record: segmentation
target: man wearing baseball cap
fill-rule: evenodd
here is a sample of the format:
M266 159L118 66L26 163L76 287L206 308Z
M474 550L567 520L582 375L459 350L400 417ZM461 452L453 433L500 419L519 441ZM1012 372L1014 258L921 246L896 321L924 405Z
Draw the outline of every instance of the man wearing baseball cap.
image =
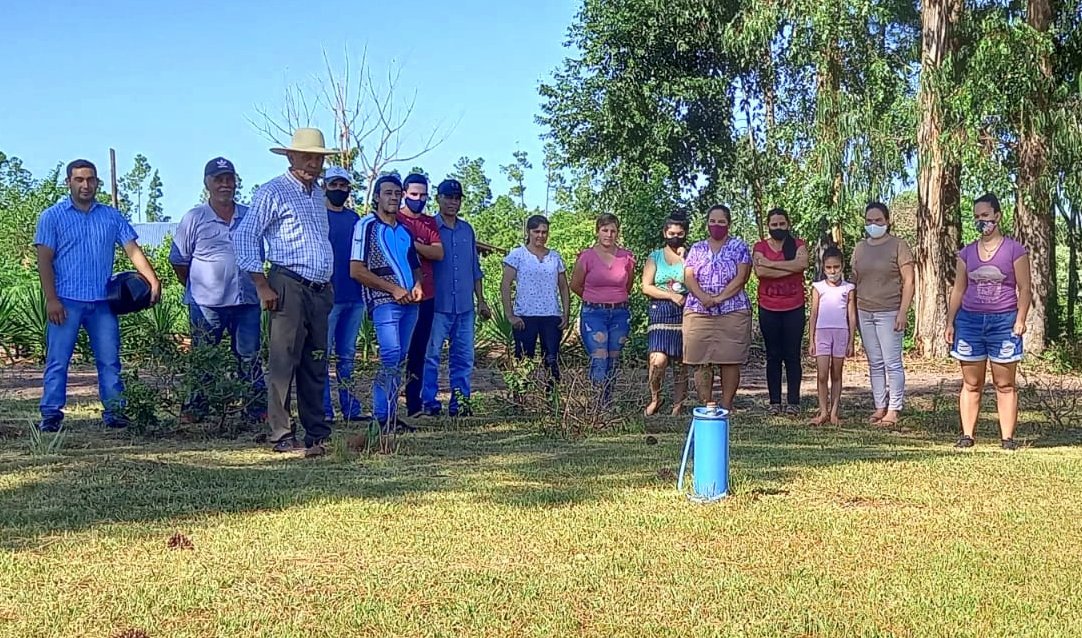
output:
M203 182L208 194L207 202L188 211L182 218L174 235L169 258L180 283L185 286L184 302L188 305L193 347L218 345L227 331L241 375L252 387L246 413L250 420L260 422L266 419L266 392L260 360L261 330L261 309L255 287L248 273L238 267L233 235L249 209L235 201L237 183L234 165L228 159L217 157L206 163ZM198 391L188 398L182 412L182 421L195 422L207 417L210 407L205 396Z
M330 239L333 255L333 270L331 278L334 301L328 320L327 350L335 357L335 382L342 418L346 421L368 421L371 417L363 414L362 404L353 392L352 380L356 351L356 342L365 312L361 285L350 277L350 259L354 229L359 219L358 213L344 206L350 195L353 178L343 167L333 166L326 169L323 179ZM335 415L330 369L328 365L328 377L324 392L324 416L327 421L333 422Z
M482 283L482 274L474 228L458 216L463 193L461 185L457 180L449 179L440 183L437 190L439 213L435 218L444 251L444 258L434 264L434 283L439 292L435 299L434 315L423 375L422 403L425 414L432 416L440 414L441 405L437 399L440 359L444 344L448 343L448 362L450 386L449 412L450 416L471 416L470 399L475 353L475 318L478 313L484 320L491 319L491 312L484 298Z

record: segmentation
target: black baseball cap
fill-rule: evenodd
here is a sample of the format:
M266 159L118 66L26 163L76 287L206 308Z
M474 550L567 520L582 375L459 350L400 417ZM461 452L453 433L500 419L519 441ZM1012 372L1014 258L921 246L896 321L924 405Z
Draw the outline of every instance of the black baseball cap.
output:
M463 195L463 189L461 183L457 180L451 179L447 179L438 184L437 193L439 196L462 197Z
M236 174L236 173L233 163L223 157L218 157L209 161L206 165L204 175L206 177L213 177L221 174L228 173Z

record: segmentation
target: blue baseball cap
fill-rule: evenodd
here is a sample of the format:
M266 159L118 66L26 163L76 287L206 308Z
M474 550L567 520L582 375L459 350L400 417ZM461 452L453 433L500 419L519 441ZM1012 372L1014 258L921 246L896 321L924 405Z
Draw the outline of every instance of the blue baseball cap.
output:
M221 174L230 173L235 175L236 173L233 163L223 157L218 157L211 160L206 164L204 174L205 177L213 177Z
M440 183L437 189L437 193L439 196L452 197L463 197L463 189L461 184L458 180L450 179L446 179Z

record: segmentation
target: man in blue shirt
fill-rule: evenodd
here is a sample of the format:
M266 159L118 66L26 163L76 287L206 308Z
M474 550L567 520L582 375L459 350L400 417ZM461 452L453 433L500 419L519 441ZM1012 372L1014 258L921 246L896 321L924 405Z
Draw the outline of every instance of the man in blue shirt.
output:
M491 312L483 296L482 275L474 230L468 222L458 217L463 193L461 184L457 180L449 179L442 182L437 188L437 203L440 209L436 219L444 252L443 260L433 263L434 282L437 290L431 336L427 347L423 380L422 397L425 413L433 417L441 412L441 405L437 398L440 358L444 344L450 342L448 363L450 384L449 412L451 416L470 416L469 403L475 348L475 317L474 296L477 301L476 309L483 319L491 319Z
M39 277L46 302L46 365L44 370L40 430L50 432L59 431L63 420L68 369L80 328L85 328L95 357L105 426L123 428L129 423L123 413L123 388L121 377L119 324L107 301L106 284L112 275L116 245L122 246L138 272L150 284L152 305L159 300L161 291L159 280L138 244L135 232L120 212L95 200L100 183L94 165L86 160L76 160L67 165L66 174L70 196L41 213L35 236Z
M359 219L357 213L345 207L351 191L352 177L347 170L337 166L326 169L323 180L329 226L329 236L333 253L333 273L331 279L335 302L328 318L328 351L336 356L336 382L339 405L343 419L351 422L371 419L370 415L363 415L362 404L353 392L352 377L355 362L357 339L365 311L361 285L350 277L350 260L354 230ZM334 422L334 409L329 369L324 392L324 414L327 421Z
M228 331L233 353L237 359L240 374L251 386L246 412L250 420L261 423L266 417L265 387L260 359L261 309L255 287L248 273L238 267L232 235L249 208L235 202L236 186L235 168L229 160L219 157L208 161L204 171L204 185L209 195L207 203L191 209L181 219L172 242L169 259L180 283L185 286L184 302L188 305L192 338L195 346L218 345ZM181 416L184 422L196 422L206 417L209 408L205 395L197 391L188 399ZM204 379L202 383L212 383L213 379Z
M364 298L373 321L379 348L381 366L373 385L373 414L384 432L395 431L399 426L397 411L401 372L418 314L418 305L422 299L420 263L414 245L414 238L396 217L402 196L402 185L397 176L386 175L379 178L374 186L373 203L375 210L358 223L354 235L351 259L351 276L364 287Z

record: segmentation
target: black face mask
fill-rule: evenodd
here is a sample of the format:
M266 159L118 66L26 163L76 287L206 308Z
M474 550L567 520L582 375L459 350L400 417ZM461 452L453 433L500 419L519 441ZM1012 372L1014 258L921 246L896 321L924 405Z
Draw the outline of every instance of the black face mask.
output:
M777 241L784 241L788 237L790 233L788 229L775 228L769 230L769 234L771 238Z
M333 206L340 207L344 205L348 198L350 193L348 191L336 190L327 190L325 193L326 198Z
M675 250L684 246L686 242L686 237L666 237L665 240L667 246Z

